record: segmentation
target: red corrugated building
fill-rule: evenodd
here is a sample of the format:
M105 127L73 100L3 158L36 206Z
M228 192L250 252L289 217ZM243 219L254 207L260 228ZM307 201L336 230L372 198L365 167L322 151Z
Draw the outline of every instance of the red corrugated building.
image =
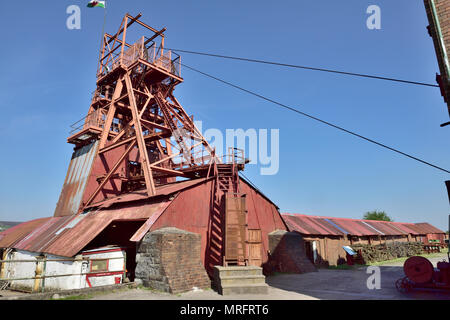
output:
M431 240L437 240L441 243L444 243L445 235L444 231L438 229L428 223L407 223L354 219L283 213L282 216L290 231L294 231L300 233L303 237L305 241L305 247L306 253L315 264L326 263L331 265L335 265L346 260L346 253L342 246L350 246L354 244L377 244L393 242L421 242L425 244L429 244Z
M147 232L166 227L173 227L200 234L202 239L201 252L205 267L223 264L223 247L220 230L215 230L213 225L214 205L214 191L216 180L202 178L168 184L157 188L157 195L149 198L144 192L135 192L100 202L90 207L87 213L77 215L43 218L25 222L0 233L0 248L10 248L27 251L45 253L65 257L73 257L82 251L107 245L115 245L127 248L127 270L133 270L136 247ZM246 199L248 233L259 233L260 241L252 244L250 259L254 265L260 266L268 260L268 232L287 229L276 205L252 186L245 179L240 179L240 188Z

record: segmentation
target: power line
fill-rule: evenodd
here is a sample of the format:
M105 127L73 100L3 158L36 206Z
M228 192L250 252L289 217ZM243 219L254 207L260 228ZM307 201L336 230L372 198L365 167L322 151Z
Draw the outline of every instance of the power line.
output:
M361 135L357 133L316 117L284 104L239 86L231 83L219 78L184 64L180 64L184 67L210 78L227 85L269 102L294 112L319 122L352 135L367 141L374 144L400 154L409 158L430 166L447 173L450 173L450 171L426 161L379 142Z
M186 50L166 48L175 52L179 52L191 54L221 58L235 60L265 64L274 65L292 68L311 70L345 75L375 79L417 85L432 87L439 87L439 85L427 83L408 80L379 76L359 73L355 73L337 70L321 68L306 66L289 64L271 61L254 59L241 57L222 55L210 53L199 52Z

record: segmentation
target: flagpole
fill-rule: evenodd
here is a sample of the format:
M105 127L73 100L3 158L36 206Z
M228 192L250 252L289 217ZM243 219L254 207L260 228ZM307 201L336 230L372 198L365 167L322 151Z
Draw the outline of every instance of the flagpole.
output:
M102 50L104 38L104 33L106 21L107 11L106 12L107 8L106 2L105 0L104 14L104 18L101 35L100 48L99 57L99 67L102 71L102 62L100 61L103 57L102 56Z
M104 10L105 8L104 15L104 20L102 28L102 42L103 40L104 32L106 21L107 9L106 0L105 2L105 6Z

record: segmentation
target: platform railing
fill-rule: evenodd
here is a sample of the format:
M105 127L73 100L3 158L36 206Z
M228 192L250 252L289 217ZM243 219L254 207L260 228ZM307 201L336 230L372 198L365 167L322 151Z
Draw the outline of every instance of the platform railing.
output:
M225 164L245 164L245 156L244 151L245 150L231 147L228 150L228 154L222 156L222 162Z
M79 262L85 263L89 265L92 262L98 261L100 262L120 259L124 260L123 269L115 271L113 272L122 272L124 280L126 276L126 257L89 258L77 258L55 259L50 259L45 256L39 256L35 259L18 259L16 260L12 259L0 260L1 271L0 280L4 285L4 290L11 282L15 281L34 280L32 292L40 291L45 292L45 279L52 278L79 276L85 276L96 275L102 272L96 271L83 272L75 273L47 274L45 268L47 262L60 262L64 263ZM7 276L10 271L6 269L5 264L12 264L17 265L23 263L35 263L35 276L21 277ZM110 271L105 271L106 273Z
M105 120L106 115L102 112L102 109L97 109L99 110L94 111L70 126L71 130L70 129L70 134L80 131L89 127L95 127L102 128Z
M149 45L146 45L145 37L141 37L140 39L122 53L110 53L102 59L102 61L97 74L99 78L111 72L116 68L122 65L123 66L128 67L140 58L179 77L181 74L181 60L180 56L170 50L164 50L153 42Z

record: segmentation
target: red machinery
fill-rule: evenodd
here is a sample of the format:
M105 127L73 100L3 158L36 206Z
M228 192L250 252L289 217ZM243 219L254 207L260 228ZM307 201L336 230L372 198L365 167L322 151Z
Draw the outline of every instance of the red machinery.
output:
M404 293L416 288L420 288L443 289L450 290L450 263L443 261L437 263L437 269L435 269L429 260L420 256L413 256L406 260L403 267L405 275L406 276L396 281L396 287L399 291Z
M396 281L396 287L399 291L404 293L416 288L422 288L450 290L450 251L448 254L448 262L442 261L437 263L437 269L435 269L429 260L420 256L415 256L408 258L405 262L403 267L405 275L406 276ZM450 215L449 217L449 226L450 224Z

